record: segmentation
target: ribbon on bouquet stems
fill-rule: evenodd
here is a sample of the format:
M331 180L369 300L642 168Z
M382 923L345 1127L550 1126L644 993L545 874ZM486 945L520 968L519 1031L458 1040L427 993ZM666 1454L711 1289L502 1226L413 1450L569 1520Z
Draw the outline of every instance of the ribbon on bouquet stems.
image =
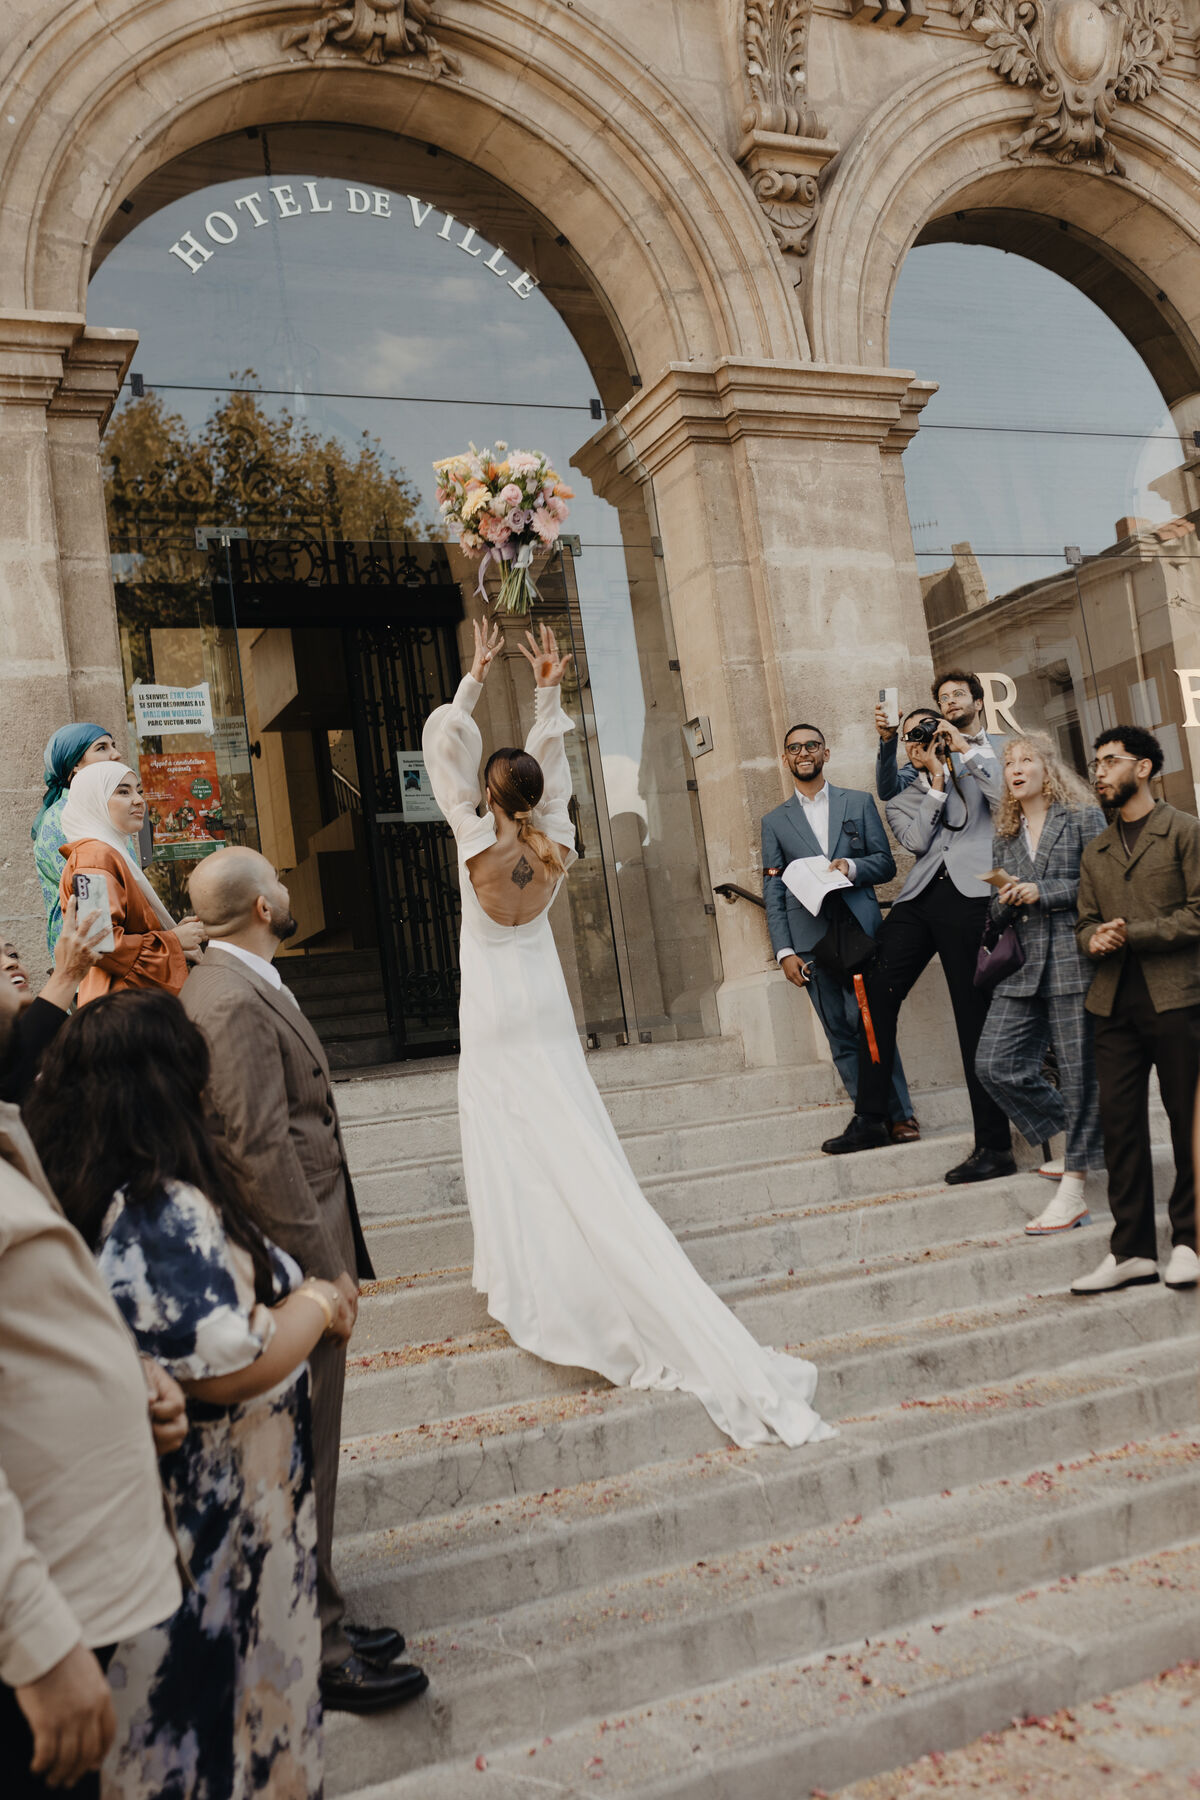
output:
M519 545L508 543L501 546L490 546L482 557L476 591L477 596L487 605L485 575L490 565L496 561L506 565L496 608L514 614L526 614L533 599L539 596L530 570L536 545L530 540Z

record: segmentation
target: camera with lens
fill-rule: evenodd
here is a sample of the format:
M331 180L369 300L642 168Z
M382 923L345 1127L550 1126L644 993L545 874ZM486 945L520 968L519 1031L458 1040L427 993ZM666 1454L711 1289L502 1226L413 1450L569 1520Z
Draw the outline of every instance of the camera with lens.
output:
M906 740L910 745L915 743L925 750L932 745L940 760L947 761L950 755L949 740L944 719L923 716L913 721L906 733Z

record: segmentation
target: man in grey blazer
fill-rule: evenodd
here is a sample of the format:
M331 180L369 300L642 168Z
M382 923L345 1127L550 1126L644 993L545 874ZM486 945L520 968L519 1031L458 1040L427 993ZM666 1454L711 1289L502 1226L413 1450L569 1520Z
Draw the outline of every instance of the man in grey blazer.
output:
M973 1153L945 1174L951 1185L1015 1173L1009 1122L975 1075L976 1052L988 1007L988 995L974 986L975 965L992 889L979 878L992 867L992 805L1003 793L1003 772L989 742L969 743L957 726L926 707L905 716L900 733L917 776L886 805L888 823L901 845L917 857L880 933L880 954L865 981L877 1053L865 1033L861 1034L857 1110L845 1132L821 1146L829 1154L846 1154L887 1143L886 1115L900 1005L934 955L939 955L950 993L975 1132ZM933 742L924 722L937 726Z
M825 771L830 754L821 729L802 723L787 731L781 759L793 783L793 795L762 820L763 893L773 951L789 983L806 988L830 1045L832 1057L852 1102L857 1091L859 1010L852 988L807 956L829 931L829 918L806 909L782 880L783 870L795 859L824 856L854 884L841 895L865 933L877 938L883 919L873 888L895 876L895 861L875 805L865 792L836 787L827 781ZM916 1141L919 1135L899 1054L895 1059L888 1111L889 1131L894 1141Z
M268 860L245 846L219 850L199 864L188 881L191 903L206 929L209 948L181 990L183 1006L208 1039L213 1053L209 1099L225 1135L248 1173L274 1240L296 1259L304 1273L331 1281L343 1291L353 1317L357 1310L358 1280L374 1276L356 1209L323 1046L273 964L274 953L296 930L287 890ZM323 1340L310 1356L315 1490L318 1538L318 1598L322 1630L322 1698L325 1709L369 1712L413 1698L429 1685L422 1670L395 1661L405 1642L393 1628L366 1629L345 1625L343 1599L333 1574L332 1547L347 1342Z

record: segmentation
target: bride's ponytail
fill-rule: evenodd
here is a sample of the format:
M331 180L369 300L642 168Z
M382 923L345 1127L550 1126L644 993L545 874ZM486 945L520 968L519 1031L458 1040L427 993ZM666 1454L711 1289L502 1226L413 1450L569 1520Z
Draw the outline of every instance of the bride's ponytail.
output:
M517 823L519 841L556 877L565 875L566 867L561 849L532 823L532 813L542 796L544 785L541 767L534 757L517 748L502 748L493 753L485 767L485 784L497 806Z

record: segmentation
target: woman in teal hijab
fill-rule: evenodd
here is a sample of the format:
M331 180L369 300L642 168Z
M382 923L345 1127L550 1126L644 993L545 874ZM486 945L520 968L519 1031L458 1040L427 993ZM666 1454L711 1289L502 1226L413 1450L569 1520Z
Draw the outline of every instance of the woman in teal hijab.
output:
M60 820L70 782L78 769L92 763L121 760L121 756L108 729L92 723L76 723L61 727L51 737L44 750L45 793L32 829L37 871L47 911L47 943L52 956L62 927L59 887L63 866L59 850L65 839Z

